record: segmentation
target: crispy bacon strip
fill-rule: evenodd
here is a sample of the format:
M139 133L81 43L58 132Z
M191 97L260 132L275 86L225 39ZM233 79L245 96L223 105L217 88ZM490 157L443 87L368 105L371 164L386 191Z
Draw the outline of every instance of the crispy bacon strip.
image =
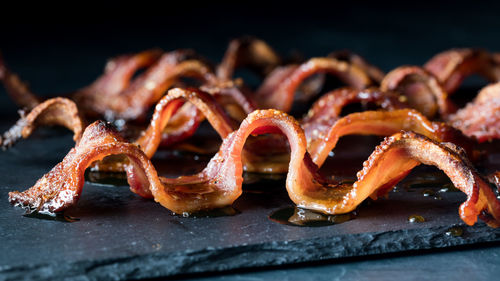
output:
M283 68L278 68L269 75L258 90L256 94L256 99L259 103L259 108L273 108L287 112L291 109L294 98L295 92L302 82L313 75L320 73L326 73L334 75L338 77L347 84L357 89L362 89L370 84L370 78L365 74L363 70L354 65L331 58L313 58L299 66L290 66Z
M50 99L36 106L26 115L24 111L20 111L21 117L14 126L4 133L0 140L1 146L5 148L13 145L18 140L21 138L28 138L37 126L56 125L63 126L73 131L74 135L73 139L76 143L80 140L84 126L84 122L74 102L68 99L59 97Z
M5 62L1 53L0 54L0 79L3 83L5 87L7 92L15 103L20 107L28 110L32 109L40 103L40 98L31 92L27 84L20 79L18 75L10 71Z
M134 145L126 143L101 122L97 122L87 128L81 142L50 172L37 182L35 186L24 192L10 192L9 197L10 202L30 209L48 213L56 212L75 204L81 192L84 171L91 162L113 154L126 154L134 163L127 169L128 179L133 191L145 197L152 195L157 202L176 213L189 212L220 207L232 204L241 194L243 166L241 154L246 139L252 134L280 133L286 136L290 144L291 153L286 185L290 197L298 206L332 214L337 214L351 211L369 196L375 198L385 193L410 172L412 168L422 163L436 166L444 171L456 186L467 195L467 199L459 209L462 220L470 225L474 224L479 216L491 226L498 227L500 220L500 203L491 188L475 171L459 149L454 145L435 142L423 136L410 132L402 132L385 139L364 164L363 170L358 173L358 181L351 185L327 182L317 174L318 167L313 163L306 150L306 138L298 122L290 116L275 110L259 110L249 115L242 123L239 129L229 135L224 141L219 152L199 174L180 177L176 179L158 178L156 172L145 154Z
M121 154L126 154L133 164L141 167L141 175L144 175L150 186L162 185L158 179L157 174L155 169L147 157L136 145L127 143L122 139L120 135L105 123L101 121L97 121L86 128L81 140L68 154L67 156L48 173L38 180L34 186L23 192L14 191L9 193L9 201L13 204L21 206L25 208L30 212L35 211L42 213L49 214L63 210L75 204L78 200L80 196L84 182L84 173L87 167L94 162L110 155ZM150 196L149 190L145 191L139 190L133 190L143 196Z
M447 98L447 94L435 76L419 66L402 66L393 70L386 75L382 81L380 86L382 91L393 91L398 92L406 97L409 105L423 113L427 117L431 118L439 112L441 116L445 117L451 113L455 108Z
M308 142L308 148L313 160L317 165L321 166L328 156L328 153L334 149L340 137L353 134L362 135L368 135L389 136L401 131L412 131L425 136L437 142L448 142L453 143L461 147L466 151L468 155L473 155L474 142L465 136L459 131L441 122L431 122L427 118L417 111L410 109L401 109L392 111L368 111L350 114L340 119L327 129L315 134L306 128L305 132Z
M166 96L161 99L156 106L151 122L148 128L136 142L148 157L152 157L156 151L161 141L162 134L167 126L171 117L184 102L184 100L188 101L203 113L212 126L223 139L235 129L236 125L231 122L223 110L211 95L200 90L194 89L186 89L175 88L170 90ZM190 131L184 133L191 135L195 133Z
M374 103L384 109L391 110L409 107L399 100L399 96L394 93L386 92L382 92L375 88L371 88L363 90L357 90L352 88L346 87L327 93L316 102L302 121L301 125L305 132L308 143L312 143L316 140L320 139L335 123L339 118L343 107L352 103ZM249 172L268 173L284 173L288 172L289 154L288 148L285 138L278 136L261 136L256 139L249 139L244 152L244 169Z
M332 126L340 116L342 109L347 105L355 103L373 103L385 110L392 110L405 108L409 107L401 98L398 94L388 91L382 91L376 88L371 88L360 90L348 87L344 87L330 92L324 95L316 101L301 122L304 128L309 127L315 127L314 129L322 131L326 127ZM320 128L316 128L317 125L322 127Z
M466 135L470 137L475 137L480 142L500 138L500 82L485 87L480 92L473 102L469 103L463 108L459 110L456 114L449 116L448 121L451 125L461 130Z
M210 94L196 89L187 89L173 88L157 104L152 118L148 127L134 143L150 158L155 154L161 142L166 140L173 144L189 137L193 135L201 122L205 117L212 126L223 139L237 127L228 117L224 111ZM93 165L92 169L96 171L121 172L125 171L128 164L126 157L109 157ZM181 116L174 120L174 124L170 127L170 121L176 116ZM188 115L191 113L195 115Z
M500 80L500 73L498 63L495 63L495 57L483 50L479 49L452 49L438 54L429 60L423 67L437 77L437 78L443 86L445 91L450 94L456 91L464 79L470 75L474 74L478 74L483 76L491 82L495 82Z
M342 50L336 51L327 56L341 61L345 61L353 65L355 65L364 71L368 75L371 80L373 84L379 85L385 76L384 72L377 67L373 65L368 62L361 56L351 51L347 50Z
M269 73L281 63L281 59L277 53L265 42L259 39L252 37L243 37L231 41L221 62L217 69L217 77L222 80L231 80L234 74L234 71L239 67L247 67L263 77L267 76Z

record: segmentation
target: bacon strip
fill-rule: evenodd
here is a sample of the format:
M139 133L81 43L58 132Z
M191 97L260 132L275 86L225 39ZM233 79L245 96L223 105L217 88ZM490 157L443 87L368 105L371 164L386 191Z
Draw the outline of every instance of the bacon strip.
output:
M385 76L384 72L377 67L373 65L368 62L360 55L348 50L342 50L336 51L327 56L341 61L345 61L353 65L355 65L364 71L368 75L371 80L373 84L379 85Z
M381 91L393 91L398 92L406 97L409 105L423 113L427 117L431 118L439 112L441 116L445 117L454 111L454 107L448 99L447 94L442 87L440 83L435 76L424 69L417 66L403 66L395 69L388 73L381 82Z
M56 125L63 126L73 131L74 135L73 139L77 144L81 137L85 123L80 115L74 102L68 99L59 97L50 99L38 105L31 110L29 114L25 115L24 111L20 111L21 117L14 126L4 133L0 140L1 146L5 148L11 146L21 138L28 138L36 127L41 126Z
M173 88L156 105L154 114L148 127L134 143L150 158L155 154L161 142L169 141L172 144L185 139L193 135L201 122L205 117L212 126L223 139L237 127L210 94L196 89L187 89ZM126 157L110 157L94 164L92 169L96 171L119 172L125 171L128 164ZM176 116L181 116L174 121L173 126L169 130L170 121Z
M281 59L277 53L265 42L259 39L252 37L243 37L231 41L220 64L217 68L217 77L222 80L231 80L236 69L240 67L248 67L263 77L267 76L269 73L281 63Z
M333 125L340 116L342 109L349 104L358 103L373 103L385 110L392 110L405 108L409 107L401 98L398 94L388 91L382 91L376 88L371 88L360 90L348 87L345 87L329 92L316 101L301 122L304 128L310 128L314 130L324 131L325 127L329 127ZM307 134L308 129L305 129ZM318 128L315 126L321 126Z
M483 76L491 82L496 82L500 80L500 73L498 63L495 63L495 57L483 50L479 49L452 49L438 54L429 60L423 67L437 77L437 78L443 86L445 91L450 94L456 91L464 79L470 75L474 74L478 74Z
M256 94L256 101L260 102L259 108L273 108L287 112L291 109L295 94L295 92L302 82L313 75L320 73L326 73L334 75L341 79L345 83L357 89L362 89L370 84L370 79L361 69L354 65L331 58L314 58L297 67L291 66L284 68L278 68L269 75L258 90Z
M467 199L459 209L462 220L470 225L474 224L479 216L492 226L497 227L500 221L500 203L489 185L480 177L457 147L451 144L439 143L412 132L402 132L385 139L364 164L363 170L358 173L358 181L351 185L328 182L321 178L317 172L318 167L313 163L306 150L306 138L298 122L290 116L275 110L259 110L249 115L242 123L238 130L228 135L224 141L219 152L199 174L180 177L176 179L158 178L155 170L144 153L134 145L126 143L102 122L96 122L87 128L80 143L50 172L37 182L35 186L24 192L9 192L9 199L11 203L23 206L31 210L48 213L56 212L75 204L81 192L85 170L91 162L112 154L126 154L133 163L127 170L128 178L132 191L146 197L153 196L155 200L165 207L177 213L210 209L229 205L241 195L243 166L241 154L246 140L251 134L281 133L286 136L290 144L291 153L286 185L290 197L298 206L332 214L337 214L351 211L369 196L375 198L385 193L404 177L413 168L421 163L434 165L443 170L457 187L467 195Z
M162 134L171 117L184 102L184 100L188 101L203 113L212 126L218 133L222 139L234 130L236 126L228 118L223 110L211 95L200 90L194 89L186 89L175 88L170 90L166 96L161 99L156 106L151 122L148 128L136 142L148 157L152 157L156 151L160 143ZM191 135L195 132L190 131L184 133Z
M474 100L463 108L459 110L456 114L449 116L448 121L451 125L461 130L466 135L470 137L475 137L480 142L500 138L500 82L484 87Z
M308 140L308 148L313 160L317 165L321 166L328 156L328 153L334 149L340 137L353 134L364 135L368 135L389 136L401 131L412 131L425 136L437 142L450 142L461 147L466 151L468 155L473 156L473 152L474 142L465 136L459 131L441 122L431 122L427 118L417 111L410 109L403 109L391 111L368 111L350 114L340 119L322 133L318 134L310 133L306 128L305 132Z
M79 200L84 182L84 173L87 167L95 161L100 160L106 156L118 154L125 154L135 163L141 167L141 171L146 177L151 186L160 185L155 169L143 152L133 144L126 143L120 135L105 123L101 121L97 121L86 128L81 140L68 154L67 156L48 173L38 180L34 186L24 192L20 192L14 191L9 193L9 201L13 204L21 206L25 208L30 212L35 211L42 213L49 214L63 210L75 204ZM141 190L136 192L141 194Z

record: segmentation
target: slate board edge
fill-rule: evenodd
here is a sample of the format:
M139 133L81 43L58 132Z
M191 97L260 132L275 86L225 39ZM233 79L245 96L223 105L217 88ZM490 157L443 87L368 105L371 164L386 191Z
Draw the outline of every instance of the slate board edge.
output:
M458 225L464 229L464 235L460 237L454 237L444 234L451 226L443 226L424 229L409 229L375 233L364 233L307 239L236 246L232 247L208 248L200 250L169 253L155 253L144 255L112 259L89 261L82 261L71 263L44 263L13 267L0 266L0 280L66 280L70 279L85 280L124 280L162 277L204 272L220 272L235 269L264 267L325 260L343 257L350 257L372 255L376 254L456 246L486 242L500 241L500 231L493 230L481 222L473 227Z

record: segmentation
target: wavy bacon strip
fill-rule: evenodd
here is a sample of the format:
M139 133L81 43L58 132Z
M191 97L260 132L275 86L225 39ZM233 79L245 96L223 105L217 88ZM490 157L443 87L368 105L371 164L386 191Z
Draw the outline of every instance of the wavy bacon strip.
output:
M57 125L65 127L74 132L74 136L73 138L76 143L80 140L85 123L80 115L74 102L66 98L59 98L50 99L36 106L26 115L24 111L20 111L21 117L14 126L4 133L0 139L1 146L5 148L11 146L21 138L28 138L36 127L42 126Z
M141 167L141 172L144 173L148 181L151 186L160 185L155 169L147 157L136 145L125 142L121 136L108 125L101 121L97 121L86 128L81 140L66 156L60 163L55 166L52 170L37 181L33 187L24 192L9 192L9 201L13 204L21 206L25 208L30 212L35 211L42 213L49 214L63 210L75 204L79 200L84 182L84 173L87 167L95 161L100 160L109 155L126 154L133 164ZM150 195L149 191L143 192L140 189L137 193L144 196Z
M437 78L443 86L445 91L450 94L456 91L465 78L473 74L478 74L483 76L491 82L496 82L500 80L500 65L495 61L495 57L483 50L477 49L463 48L465 49L453 49L439 53L429 60L423 67L437 77Z
M500 138L500 83L496 83L483 88L474 100L456 113L450 116L447 121L453 126L461 130L466 135L470 137L475 137L480 142Z
M401 101L401 97L396 93L388 91L382 91L376 88L371 88L360 90L348 87L344 87L330 92L324 95L313 104L311 108L301 122L307 136L314 131L326 132L339 118L344 107L350 104L357 103L361 103L365 104L372 103L385 110L392 110L406 108L410 107L405 102Z
M299 66L289 66L282 68L278 68L269 75L257 91L255 100L259 103L259 108L273 108L287 112L291 109L296 90L305 80L315 74L322 73L326 73L337 76L341 80L347 84L357 89L363 89L370 84L370 78L365 74L363 70L354 65L331 58L313 58Z
M417 66L402 66L393 70L386 75L382 81L380 87L382 91L393 91L398 92L406 97L409 105L423 113L427 117L431 118L439 112L442 117L444 117L455 111L454 105L447 99L447 94L439 82L434 75L422 68Z
M377 67L373 65L368 62L360 55L348 50L342 50L336 51L327 56L341 61L345 61L353 65L355 65L364 71L368 75L371 80L373 84L379 85L385 76L384 72Z
M83 185L84 171L91 162L113 154L125 154L132 160L127 172L132 191L146 197L153 196L155 200L168 209L177 213L216 208L229 205L242 194L243 166L241 154L247 138L252 134L280 133L286 136L290 144L291 153L286 185L290 197L298 206L331 214L345 213L353 210L370 195L373 199L384 194L420 163L437 166L449 176L455 186L467 195L467 200L461 205L459 210L462 220L470 225L474 224L479 216L491 226L498 227L500 222L500 203L491 188L471 166L460 150L454 145L435 142L423 136L410 132L399 133L385 139L363 165L363 170L358 173L358 181L352 185L327 182L317 174L318 167L313 163L306 150L306 138L298 122L287 114L274 110L259 110L249 115L242 123L239 129L228 136L224 141L219 152L199 174L171 179L159 177L145 154L134 145L126 143L102 122L97 122L87 128L81 142L67 155L65 159L27 191L9 193L10 202L30 209L48 213L59 211L76 203Z
M427 118L417 111L412 109L401 109L390 111L368 111L350 114L340 119L319 135L309 134L307 130L305 131L308 141L308 150L311 155L313 160L317 165L321 166L328 157L328 153L334 149L340 137L353 134L362 135L366 135L389 136L401 131L413 131L437 142L450 142L463 148L467 153L467 155L474 156L473 152L474 142L465 136L458 130L441 122L431 122Z
M202 112L212 126L223 139L235 129L236 125L231 122L223 110L211 95L200 90L194 89L183 89L175 88L168 91L168 94L161 99L156 106L150 125L136 142L148 157L152 157L156 151L161 141L162 134L170 119L177 109L186 101L195 106L198 110ZM195 132L185 132L191 135Z
M247 67L263 77L267 76L269 73L281 63L281 59L277 53L265 42L254 37L243 37L241 38L232 40L229 45L221 62L217 68L217 77L222 80L231 80L236 69L240 67Z

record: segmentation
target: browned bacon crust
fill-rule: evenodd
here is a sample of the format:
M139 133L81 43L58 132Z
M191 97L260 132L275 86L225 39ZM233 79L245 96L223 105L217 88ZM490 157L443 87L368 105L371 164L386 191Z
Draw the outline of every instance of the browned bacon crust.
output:
M362 135L369 135L388 136L403 131L412 131L427 137L437 142L449 142L462 147L469 157L473 156L474 141L463 135L459 130L440 122L431 122L419 112L412 109L401 109L390 111L368 111L350 114L338 120L328 128L319 133L305 131L308 142L308 149L314 162L320 166L324 163L330 151L334 149L340 137L353 134Z
M429 60L423 67L437 77L437 78L443 86L445 91L450 94L456 91L465 78L473 74L478 74L483 76L491 82L496 82L500 80L500 74L499 65L494 56L483 50L477 49L463 48L465 49L453 49L439 53Z
M130 158L132 163L140 166L143 174L145 174L150 185L160 184L155 170L145 154L133 144L126 143L116 132L102 121L97 121L86 128L81 140L68 154L67 156L48 173L38 180L33 187L23 192L9 192L9 201L14 204L24 207L29 211L36 211L49 214L60 211L75 204L78 200L80 196L84 182L84 173L87 167L95 161L100 160L107 156L117 154L125 154ZM146 195L150 194L148 190L133 190L141 195Z
M314 58L298 66L292 65L275 69L266 79L256 93L256 99L260 108L272 108L288 112L291 108L297 88L308 78L315 74L322 73L327 73L336 76L348 85L361 90L370 84L370 79L363 70L354 65L331 58Z
M500 83L496 83L483 88L473 102L469 103L463 108L459 110L456 114L449 116L448 121L451 125L461 130L466 135L470 137L475 137L480 142L500 138Z
M21 117L14 126L4 133L0 139L0 143L2 147L7 147L12 146L15 142L21 138L28 138L36 127L50 125L57 125L66 127L74 133L74 141L78 143L81 137L85 123L80 115L74 102L65 98L52 98L34 107L27 115L21 110Z
M313 163L306 149L306 138L298 122L287 114L274 110L258 110L249 115L242 123L239 129L225 138L220 150L203 171L196 175L180 177L176 179L158 178L156 172L145 154L134 145L126 143L103 123L96 122L87 128L80 143L50 172L37 182L35 186L24 192L11 192L8 197L11 203L21 205L30 209L48 213L59 211L76 203L82 189L84 169L92 162L113 154L126 154L132 161L127 170L129 182L133 191L145 197L153 196L155 200L165 207L177 213L216 208L230 204L241 195L243 166L242 151L247 138L252 134L280 133L287 137L291 151L286 186L290 198L299 206L331 214L337 214L351 211L369 196L376 198L389 190L415 167L421 163L436 166L445 172L455 185L467 195L467 199L459 208L461 219L469 225L475 224L478 216L487 222L490 226L497 227L500 221L500 203L492 189L472 167L460 149L453 144L437 142L412 132L401 132L385 139L364 164L363 170L358 173L358 181L351 185L328 182L320 177L317 172L318 167Z
M418 110L430 119L438 113L444 117L451 113L455 110L453 105L447 98L447 94L439 82L434 75L424 69L417 66L402 66L393 70L386 75L382 81L380 86L382 91L393 91L398 92L406 97L409 105Z

